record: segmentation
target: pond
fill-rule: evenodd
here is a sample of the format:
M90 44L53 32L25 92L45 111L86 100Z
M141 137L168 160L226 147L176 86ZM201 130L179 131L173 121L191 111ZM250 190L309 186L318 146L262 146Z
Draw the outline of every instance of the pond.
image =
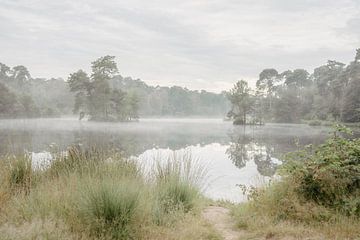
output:
M51 146L55 146L61 150L65 150L70 145L79 144L83 147L95 146L104 148L117 149L129 157L135 157L145 164L149 164L157 158L163 158L175 154L190 154L196 161L205 166L208 172L204 189L204 195L214 199L222 199L237 202L245 199L238 185L258 185L268 181L275 173L276 169L281 163L284 154L307 144L321 144L329 134L330 129L325 127L312 127L300 124L267 124L263 126L233 126L231 122L225 122L220 119L142 119L138 122L126 123L104 123L86 122L71 118L61 118L59 119L30 119L0 120L0 154L31 152L35 161L40 161L49 157L48 152Z

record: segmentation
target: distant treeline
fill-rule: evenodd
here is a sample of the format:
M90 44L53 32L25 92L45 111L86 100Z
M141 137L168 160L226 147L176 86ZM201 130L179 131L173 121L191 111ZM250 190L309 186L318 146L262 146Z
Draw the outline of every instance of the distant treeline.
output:
M96 89L89 89L89 92L83 94L91 95L94 102L87 106L87 110L98 107L100 110L104 106L112 105L108 109L115 107L120 119L124 119L151 116L174 116L178 117L187 116L224 116L229 108L229 104L224 93L218 94L205 91L193 91L178 86L168 87L150 86L138 79L133 79L130 77L123 77L116 72L116 74L111 74L110 78L106 80L106 86L102 86L105 93L90 93ZM48 79L32 78L28 70L25 66L21 66L9 67L0 62L0 118L14 118L57 117L63 115L70 115L85 109L80 109L80 105L85 104L75 100L78 93L75 89L72 93L68 83L72 75L66 81L60 78L54 79ZM88 76L90 82L94 80L93 75ZM123 99L127 103L120 104ZM98 115L98 119L103 118Z
M32 78L27 68L21 65L11 68L0 62L0 118L17 118L21 117L25 118L46 117L54 117L69 113L73 105L73 97L66 84L62 79L50 79L48 80L36 78Z
M289 70L279 73L275 68L265 69L260 73L257 81L255 90L250 89L247 82L242 80L236 83L233 89L230 90L227 95L232 105L231 111L228 113L228 117L234 119L236 124L244 124L250 121L254 123L263 123L264 121L294 123L304 120L318 120L352 122L360 122L360 49L358 49L354 60L347 65L337 61L328 61L326 65L321 66L315 69L311 75L304 69Z

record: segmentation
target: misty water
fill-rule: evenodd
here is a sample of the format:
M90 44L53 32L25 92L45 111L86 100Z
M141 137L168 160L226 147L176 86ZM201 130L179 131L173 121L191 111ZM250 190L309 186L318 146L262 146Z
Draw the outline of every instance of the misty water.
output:
M234 201L242 201L245 197L237 185L255 185L263 184L273 177L277 167L281 164L284 154L307 144L321 144L331 131L327 127L314 127L298 124L267 124L263 126L233 126L231 122L225 122L220 119L142 119L138 122L124 123L100 123L80 121L73 118L63 118L59 119L32 119L0 120L0 156L11 153L18 154L26 152L32 153L34 164L41 164L50 158L49 150L55 147L62 152L72 145L78 144L85 148L91 146L121 150L126 157L135 157L145 165L150 164L157 158L166 158L174 154L189 154L209 170L204 191L205 195L214 199L222 199Z

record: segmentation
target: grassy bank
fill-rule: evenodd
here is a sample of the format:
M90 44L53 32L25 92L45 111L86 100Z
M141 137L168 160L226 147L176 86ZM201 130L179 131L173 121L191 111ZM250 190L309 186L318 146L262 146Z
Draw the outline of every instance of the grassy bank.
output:
M232 207L232 212L238 228L246 230L243 239L258 239L262 238L275 239L360 239L360 139L348 140L340 137L338 131L324 144L318 147L307 146L304 150L289 154L285 163L279 171L281 178L260 189L252 188L243 190L249 194L249 202ZM337 127L339 131L349 132L345 127Z
M0 239L218 239L217 235L208 224L203 221L199 214L204 202L197 184L194 180L200 178L202 172L188 171L189 163L172 159L166 163L156 165L150 175L146 176L136 162L122 158L119 154L112 152L103 152L96 150L84 151L77 148L72 148L65 154L54 154L54 159L46 169L33 169L29 157L5 157L0 160L0 178L1 183L0 192Z

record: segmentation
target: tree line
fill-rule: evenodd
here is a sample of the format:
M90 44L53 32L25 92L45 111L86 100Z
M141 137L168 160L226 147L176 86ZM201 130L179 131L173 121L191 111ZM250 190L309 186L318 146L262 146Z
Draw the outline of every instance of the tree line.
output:
M63 83L63 79L51 79L47 80L36 78L32 78L29 71L25 66L19 65L11 68L0 62L0 118L15 118L19 117L23 118L46 117L55 117L65 113L70 109L69 107L72 103L72 97Z
M148 116L163 117L210 116L224 117L229 105L224 92L219 94L205 91L196 91L177 86L168 87L150 86L139 79L134 79L130 77L123 77L119 74L115 60L113 56L103 56L92 63L92 73L89 75L82 70L72 73L66 81L60 78L54 79L33 78L27 68L20 65L11 68L0 62L0 118L20 118L53 117L76 114L83 116L88 115L90 120L126 121Z
M244 124L249 123L262 124L266 121L271 122L277 122L296 123L305 120L314 120L352 122L360 122L360 49L356 49L355 59L347 65L337 61L329 60L326 64L316 68L311 74L303 69L288 70L283 72L279 72L274 68L264 69L259 75L255 89L251 89L246 81L242 80L237 82L231 90L227 92L227 97L231 104L231 110L228 112L227 117L233 119L235 124Z

